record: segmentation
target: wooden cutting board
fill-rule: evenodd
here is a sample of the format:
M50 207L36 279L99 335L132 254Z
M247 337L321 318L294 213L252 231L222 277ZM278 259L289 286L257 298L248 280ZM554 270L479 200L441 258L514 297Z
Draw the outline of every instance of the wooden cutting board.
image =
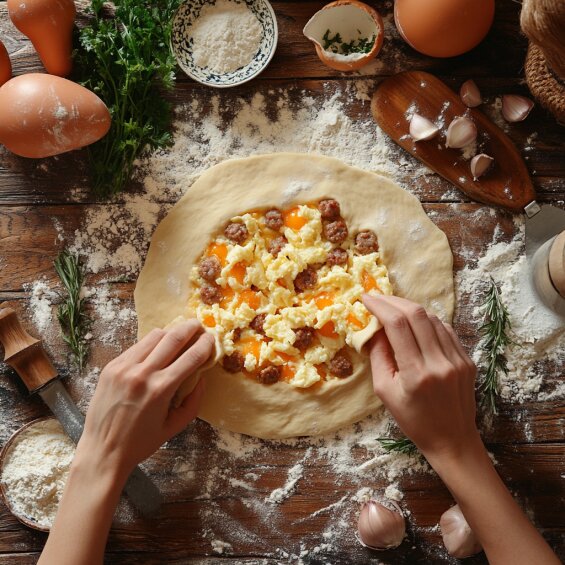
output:
M467 108L458 95L440 80L426 72L408 71L385 79L378 87L372 98L371 108L373 116L378 124L396 143L430 168L458 187L474 200L516 211L522 211L526 205L535 200L535 192L523 159L508 136L478 109ZM445 136L450 122L458 116L469 116L478 128L477 153L485 153L494 158L494 164L486 175L474 181L470 169L470 158L464 158L462 150L445 148ZM415 112L429 119L441 128L439 134L431 140L414 142L409 133L410 119Z

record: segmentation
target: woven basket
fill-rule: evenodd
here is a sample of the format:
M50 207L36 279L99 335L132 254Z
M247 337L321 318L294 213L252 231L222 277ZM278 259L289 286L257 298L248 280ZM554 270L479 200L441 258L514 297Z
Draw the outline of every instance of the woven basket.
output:
M526 80L532 93L542 106L551 112L560 124L565 125L565 2L561 0L524 0L521 15L521 24L522 30L530 40L525 65Z

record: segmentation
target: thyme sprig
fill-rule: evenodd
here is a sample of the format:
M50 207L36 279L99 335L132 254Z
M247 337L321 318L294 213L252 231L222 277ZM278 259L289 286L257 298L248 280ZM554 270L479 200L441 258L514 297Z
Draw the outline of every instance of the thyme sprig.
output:
M485 314L485 323L481 326L480 331L484 338L482 348L486 353L487 363L485 376L479 386L479 390L482 394L481 404L493 413L497 415L497 408L496 404L500 391L499 375L508 373L507 360L505 354L506 347L513 343L510 337L511 325L507 309L502 301L499 289L491 277L491 285L487 293L483 307Z
M62 337L71 350L71 358L81 372L88 356L88 342L85 337L90 329L91 321L85 310L85 300L81 296L81 291L84 281L84 269L79 257L65 250L60 253L54 262L54 267L66 292L61 295L62 301L58 308L57 315L62 331Z
M382 447L388 452L395 452L404 454L409 455L413 455L417 453L417 448L415 444L408 438L404 437L405 438L394 439L396 438L377 438Z

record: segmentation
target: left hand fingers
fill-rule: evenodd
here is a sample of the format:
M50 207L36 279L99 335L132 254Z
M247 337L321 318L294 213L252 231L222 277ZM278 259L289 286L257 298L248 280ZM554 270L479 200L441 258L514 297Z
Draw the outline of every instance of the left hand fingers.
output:
M208 361L215 348L215 342L214 337L207 333L203 333L198 338L194 344L189 348L164 371L163 374L170 386L170 389L176 391L185 379Z
M192 319L165 330L166 334L144 361L144 365L150 370L159 370L168 367L185 349L198 332L202 331L202 327L198 320Z
M205 388L205 384L202 378L197 384L193 391L185 398L181 405L170 410L165 426L165 430L168 439L182 431L197 415L200 408L202 398Z

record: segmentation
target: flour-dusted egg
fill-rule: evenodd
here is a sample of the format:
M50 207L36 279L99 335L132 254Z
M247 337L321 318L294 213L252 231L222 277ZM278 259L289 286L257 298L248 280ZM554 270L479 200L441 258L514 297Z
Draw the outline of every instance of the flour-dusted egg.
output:
M403 38L415 49L424 54L435 57L450 57L462 54L474 48L483 40L491 26L494 16L494 0L396 0L394 13L396 25Z
M12 76L12 70L9 55L3 43L0 40L0 86L7 82Z
M83 147L97 141L107 133L110 127L111 119L108 109L101 99L92 92L73 82L56 76L34 73L14 77L0 88L0 143L16 154L24 157L37 158L52 156Z

